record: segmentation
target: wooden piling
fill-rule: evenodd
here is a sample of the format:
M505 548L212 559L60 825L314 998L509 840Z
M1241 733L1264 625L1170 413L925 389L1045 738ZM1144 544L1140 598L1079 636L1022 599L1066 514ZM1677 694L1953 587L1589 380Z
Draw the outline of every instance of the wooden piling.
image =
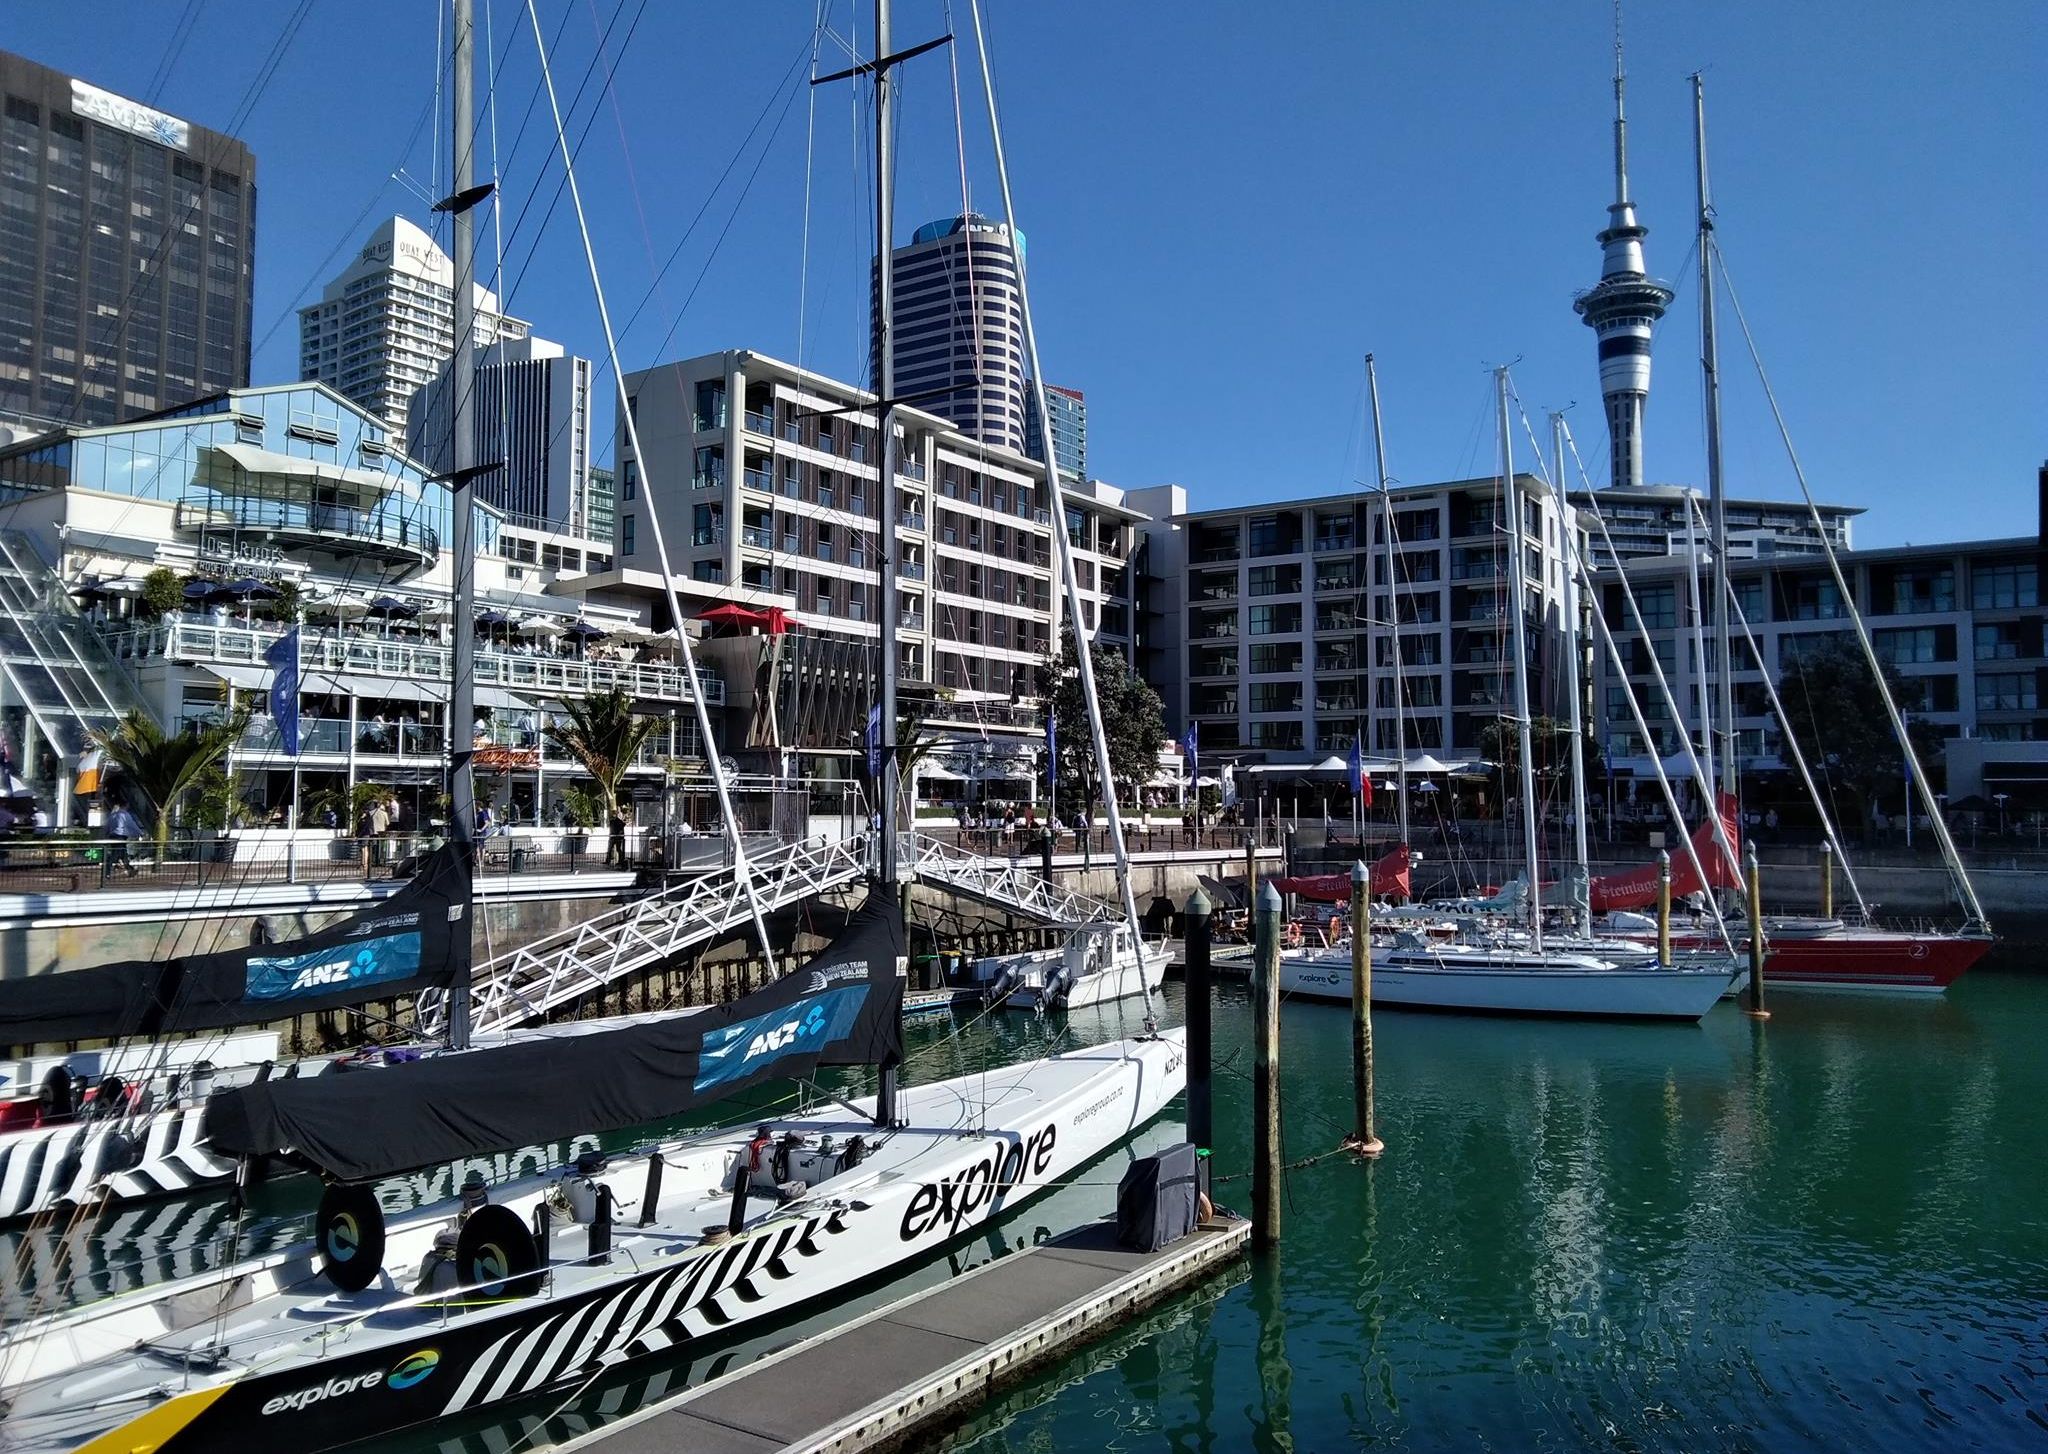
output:
M1767 947L1763 922L1760 868L1753 842L1748 849L1747 877L1749 936L1749 962L1750 974L1745 1014L1754 1019L1763 1020L1770 1018L1770 1012L1765 1008L1764 969Z
M1253 1236L1255 1245L1268 1248L1279 1245L1281 1229L1281 1161L1279 1115L1279 1017L1278 976L1284 917L1281 897L1270 883L1261 888L1256 899L1256 925L1252 991L1254 1011L1253 1158Z
M1833 844L1825 839L1820 848L1820 918L1829 919L1834 918Z
M1212 904L1199 887L1186 900L1183 923L1186 1000L1185 1012L1188 1067L1188 1136L1200 1151L1213 1148L1213 1109L1211 1080L1213 1056L1212 1008Z
M1351 915L1352 959L1351 1029L1354 1084L1355 1130L1348 1143L1356 1153L1369 1158L1380 1156L1385 1144L1377 1137L1375 1123L1375 1092L1370 1001L1371 990L1370 869L1361 860L1353 865Z
M1671 933L1672 883L1671 861L1668 851L1660 852L1657 906L1657 962L1661 968L1672 968L1673 960Z

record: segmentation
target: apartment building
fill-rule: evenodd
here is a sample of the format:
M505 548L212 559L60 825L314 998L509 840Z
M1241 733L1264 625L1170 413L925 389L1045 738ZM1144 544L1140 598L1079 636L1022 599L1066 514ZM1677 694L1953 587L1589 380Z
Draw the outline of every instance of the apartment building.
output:
M1034 669L1055 652L1066 610L1053 556L1053 521L1040 465L1014 450L980 442L933 413L899 406L896 478L885 491L873 394L752 351L735 350L658 366L629 376L623 408L632 412L642 454L637 456L621 421L614 526L618 578L647 590L659 585L663 547L680 587L695 602L781 609L797 619L800 634L876 647L881 631L880 529L884 510L895 511L900 545L898 637L902 680L939 691L939 720L979 730L1028 735L1038 730ZM1128 561L1142 516L1112 486L1092 484L1068 492L1066 525L1075 550L1084 628L1124 643L1131 631Z
M1476 756L1482 732L1512 700L1507 522L1518 521L1529 593L1528 637L1535 711L1559 710L1566 681L1561 650L1564 529L1577 528L1539 480L1520 474L1513 481L1518 510L1505 509L1498 478L1396 488L1391 494L1341 495L1186 514L1178 519L1179 540L1149 533L1164 562L1185 555L1185 682L1177 728L1196 721L1205 752L1223 751L1248 762L1303 763L1347 750L1362 732L1370 754L1396 750L1396 701L1402 701L1408 751Z
M2038 541L2015 538L1847 552L1841 558L1856 607L1866 619L1877 651L1905 680L1909 698L1901 703L1916 719L1934 722L1948 741L1946 790L1952 798L2008 792L2031 806L2048 806L2048 647L2040 590ZM1660 755L1677 751L1687 735L1703 741L1702 698L1695 627L1711 674L1715 667L1711 572L1702 561L1697 596L1685 579L1692 558L1683 549L1629 561L1625 569L1647 632L1636 628L1616 572L1602 572L1598 600L1628 666L1625 674L1603 659L1595 665L1596 719L1612 768L1647 776L1652 748ZM1784 771L1789 765L1763 683L1766 672L1774 685L1799 653L1838 643L1855 646L1850 610L1824 561L1810 558L1741 559L1731 552L1729 579L1757 645L1753 652L1738 625L1731 627L1738 756L1746 773ZM1646 744L1630 718L1622 681L1633 683L1655 742ZM1685 722L1678 722L1655 687L1653 659L1678 695Z
M1695 536L1704 545L1708 503L1703 492L1687 486L1666 484L1569 492L1570 503L1584 516L1593 569L1608 569L1620 560L1682 552ZM1861 507L1819 504L1820 527L1803 503L1730 499L1724 503L1730 559L1758 559L1779 556L1820 556L1823 537L1837 552L1853 548L1852 521L1865 512Z

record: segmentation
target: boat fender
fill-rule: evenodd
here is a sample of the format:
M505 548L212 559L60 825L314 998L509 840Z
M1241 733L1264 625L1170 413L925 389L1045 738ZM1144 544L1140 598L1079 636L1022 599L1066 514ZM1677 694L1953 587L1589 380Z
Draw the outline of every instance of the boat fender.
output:
M332 1184L324 1189L315 1223L315 1238L323 1271L337 1290L356 1293L370 1286L381 1273L386 1234L382 1209L372 1187Z
M414 1296L422 1296L451 1291L461 1284L455 1260L460 1234L454 1226L446 1226L437 1230L432 1246L422 1259L413 1289Z
M60 1065L52 1068L43 1079L38 1091L37 1125L59 1124L71 1119L76 1109L76 1080L66 1067Z
M535 1241L521 1218L506 1206L485 1203L464 1221L457 1240L455 1259L460 1285L477 1289L486 1298L524 1298L539 1290L542 1275Z

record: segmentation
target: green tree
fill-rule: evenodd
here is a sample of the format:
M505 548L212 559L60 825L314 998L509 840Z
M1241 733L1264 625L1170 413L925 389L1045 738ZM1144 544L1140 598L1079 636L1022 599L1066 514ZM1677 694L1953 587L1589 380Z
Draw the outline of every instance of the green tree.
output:
M1534 775L1541 779L1557 777L1569 772L1571 732L1569 724L1546 716L1538 716L1531 719L1531 733ZM1501 716L1481 729L1479 744L1482 754L1512 775L1519 773L1520 753L1518 728L1513 718ZM1597 771L1597 754L1590 736L1583 741L1584 760Z
M116 728L96 735L95 741L118 770L126 790L144 801L154 816L154 835L159 856L166 852L172 815L187 794L204 786L209 774L241 738L250 720L250 709L244 705L225 720L195 724L168 734L145 711L131 711Z
M1782 666L1779 691L1797 743L1814 770L1819 789L1831 799L1830 811L1836 821L1868 828L1873 814L1905 786L1903 754L1890 722L1880 690L1860 649L1851 642L1834 641L1790 656ZM1931 772L1939 766L1942 738L1935 723L1908 718L1908 729L1918 761ZM1893 700L1909 711L1917 699L1913 687L1888 664L1883 669L1884 685Z
M1158 768L1158 753L1167 736L1161 697L1134 672L1118 648L1099 640L1092 643L1091 658L1113 782L1122 790L1119 801L1151 781ZM1060 777L1068 793L1079 800L1078 784L1095 783L1097 774L1073 631L1063 629L1059 659L1040 668L1040 694L1050 701L1058 717L1057 743Z
M626 774L659 720L634 714L631 696L617 688L588 698L563 700L567 720L549 724L545 735L577 761L592 778L608 818L622 815L619 794Z
M145 575L137 604L138 613L150 618L159 618L180 608L183 602L183 587L177 574L167 567L158 566Z

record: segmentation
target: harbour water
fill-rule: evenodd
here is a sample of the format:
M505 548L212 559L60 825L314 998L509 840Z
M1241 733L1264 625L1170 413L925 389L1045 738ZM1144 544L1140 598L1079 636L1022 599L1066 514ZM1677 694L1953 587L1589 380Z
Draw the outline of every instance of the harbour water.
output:
M1993 1449L2048 1446L2048 978L1988 969L1967 977L1941 1002L1784 994L1761 1027L1723 1005L1696 1029L1376 1015L1380 1129L1389 1153L1370 1168L1340 1158L1289 1174L1284 1246L1224 1295L1167 1309L1007 1397L957 1442L979 1454L1032 1450ZM1290 1159L1328 1151L1349 1116L1348 1019L1343 1008L1291 1003L1282 1012L1285 1136ZM1248 1003L1239 985L1217 1007L1218 1052L1236 1062L1217 1082L1218 1175L1243 1168L1249 1155Z

